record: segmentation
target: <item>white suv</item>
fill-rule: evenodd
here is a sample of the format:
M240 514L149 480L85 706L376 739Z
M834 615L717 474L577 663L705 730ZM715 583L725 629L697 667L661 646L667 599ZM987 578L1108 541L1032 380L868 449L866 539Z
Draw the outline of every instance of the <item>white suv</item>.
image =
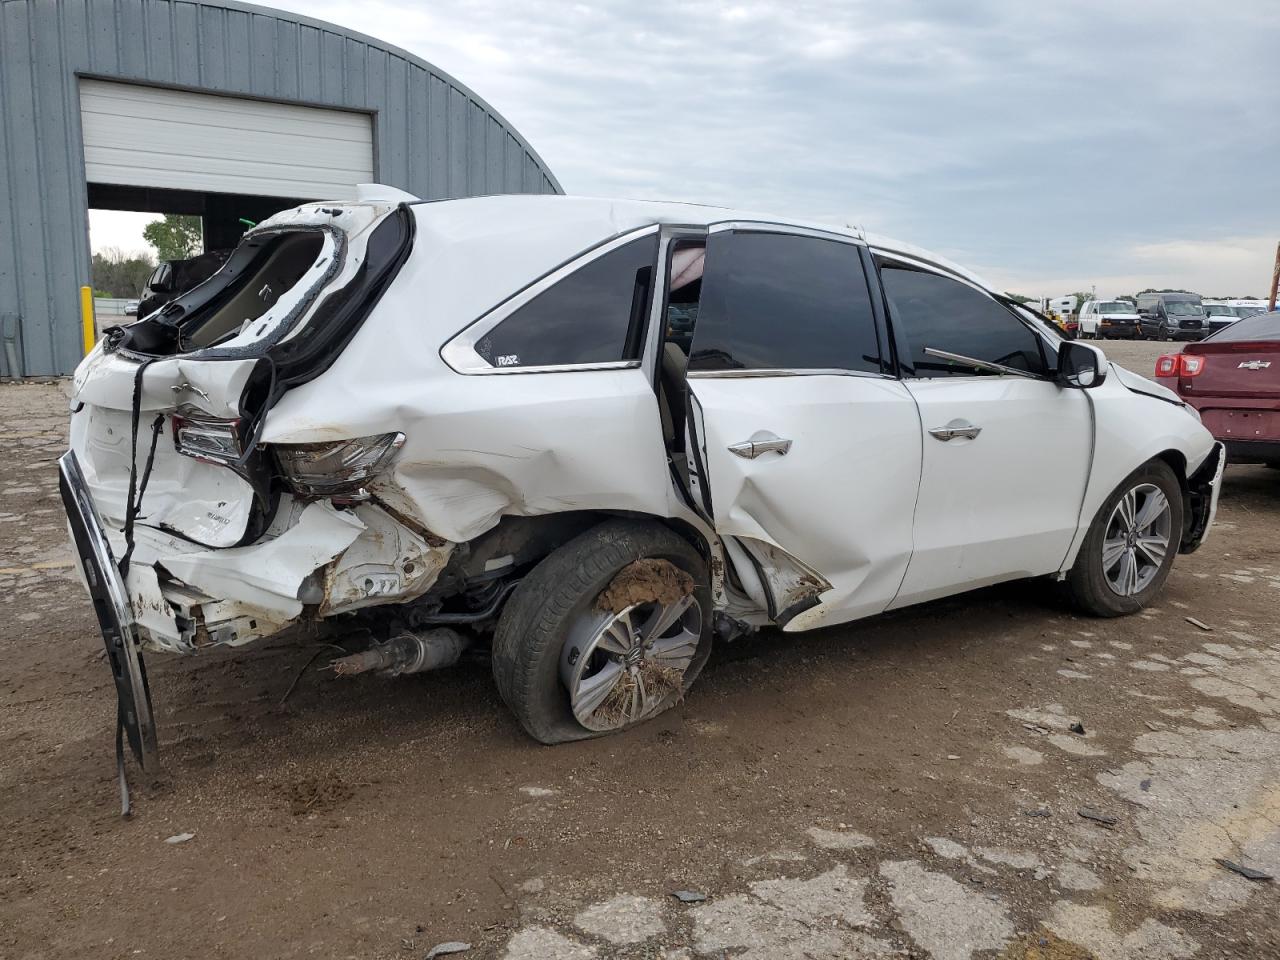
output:
M490 643L496 686L527 732L549 743L625 728L672 706L696 679L713 643L765 625L800 632L1020 577L1057 577L1083 609L1103 617L1137 611L1161 588L1176 554L1196 548L1211 521L1223 462L1221 449L1174 393L1108 363L1095 346L1069 341L961 268L911 246L830 227L701 206L543 196L507 196L423 203L379 187L357 201L305 204L252 228L220 273L144 320L112 331L76 372L70 450L61 463L65 503L121 693L123 726L145 765L155 747L139 649L192 654L212 645L239 645L308 621L336 618L333 637L352 640L355 616L380 639L335 661L338 672L409 672L449 664L468 643Z

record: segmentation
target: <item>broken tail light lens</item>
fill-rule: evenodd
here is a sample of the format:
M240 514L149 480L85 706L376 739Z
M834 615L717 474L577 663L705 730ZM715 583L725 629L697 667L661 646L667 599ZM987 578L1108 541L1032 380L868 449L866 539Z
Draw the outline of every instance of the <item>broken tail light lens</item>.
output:
M331 442L273 445L281 474L290 488L301 495L315 497L354 497L359 495L364 484L388 465L404 444L405 438L403 433L389 433L381 435Z
M1205 364L1205 357L1183 353L1163 356L1157 360L1155 371L1156 377L1196 377L1203 371Z
M182 454L198 459L214 461L220 463L239 461L243 454L240 418L225 419L176 413L171 417L173 435L176 448Z

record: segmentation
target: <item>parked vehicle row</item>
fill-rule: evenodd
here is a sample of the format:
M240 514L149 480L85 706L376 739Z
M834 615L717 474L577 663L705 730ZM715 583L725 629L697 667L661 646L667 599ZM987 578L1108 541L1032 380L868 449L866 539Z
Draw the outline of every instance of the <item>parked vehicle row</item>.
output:
M1198 295L1178 292L1153 292L1140 295L1137 305L1128 300L1088 300L1081 307L1077 317L1065 317L1058 325L1070 336L1077 335L1083 339L1132 338L1160 340L1198 340L1243 318L1267 311L1266 302L1245 300L1225 301L1202 300Z
M129 743L141 757L156 747L139 648L177 653L248 643L303 622L360 615L380 641L339 661L342 671L404 673L444 665L492 634L492 668L499 693L530 735L549 744L627 728L678 703L705 664L712 642L763 626L809 631L1019 577L1057 577L1082 611L1106 617L1137 612L1160 591L1178 552L1194 551L1210 528L1224 452L1176 394L1108 362L1097 346L1070 341L966 270L911 245L800 221L687 205L546 196L504 196L426 203L377 187L360 200L301 205L249 230L222 270L160 312L114 332L83 361L74 381L71 450L61 461L64 502L113 666Z

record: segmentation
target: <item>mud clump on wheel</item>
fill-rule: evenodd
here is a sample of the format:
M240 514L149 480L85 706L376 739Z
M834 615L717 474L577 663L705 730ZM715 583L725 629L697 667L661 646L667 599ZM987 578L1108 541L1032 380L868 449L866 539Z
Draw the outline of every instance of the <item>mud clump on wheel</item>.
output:
M600 609L617 614L634 605L654 602L669 605L694 592L695 584L692 576L669 561L655 558L644 558L635 561L622 568L610 583L597 597L596 606Z
M638 666L636 675L626 674L617 682L595 712L595 718L610 724L617 724L631 716L631 712L641 681L648 695L656 701L664 701L673 695L678 698L683 696L683 673L676 669L656 663L650 660L644 660Z

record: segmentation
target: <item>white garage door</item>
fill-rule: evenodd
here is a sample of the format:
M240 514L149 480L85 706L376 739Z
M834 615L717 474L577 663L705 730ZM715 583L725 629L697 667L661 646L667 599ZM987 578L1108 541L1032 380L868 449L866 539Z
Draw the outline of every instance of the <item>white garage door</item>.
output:
M372 117L365 114L85 79L79 84L87 181L98 183L310 199L340 199L353 195L352 185L373 181Z

